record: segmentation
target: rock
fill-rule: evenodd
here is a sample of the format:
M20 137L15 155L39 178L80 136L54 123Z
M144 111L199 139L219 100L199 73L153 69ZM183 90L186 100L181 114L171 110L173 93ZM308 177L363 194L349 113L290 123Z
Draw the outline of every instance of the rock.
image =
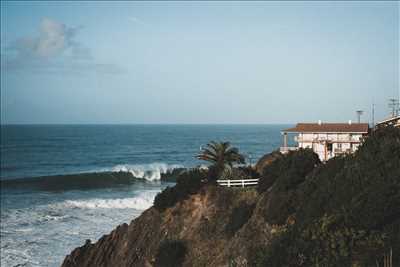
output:
M95 243L86 242L84 246L76 248L64 260L62 267L78 267L94 266L98 267L111 266L154 266L155 260L160 243L166 239L183 241L187 245L183 266L229 266L233 261L239 266L247 266L250 251L259 245L267 243L271 237L271 230L260 213L261 209L257 203L257 193L255 189L243 190L236 188L227 188L212 186L206 186L198 193L168 209L161 213L152 207L129 224L123 224L119 226L109 234L102 237ZM244 201L255 208L252 215L245 224L232 235L226 231L230 216L235 207Z

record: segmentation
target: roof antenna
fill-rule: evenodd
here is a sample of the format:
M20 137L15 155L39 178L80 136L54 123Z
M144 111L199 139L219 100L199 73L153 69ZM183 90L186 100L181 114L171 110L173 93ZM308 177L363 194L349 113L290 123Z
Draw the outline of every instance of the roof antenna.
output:
M375 126L375 105L376 104L372 103L372 128L376 127Z
M362 110L358 110L356 111L357 115L358 123L362 122L361 121L361 115L365 112Z

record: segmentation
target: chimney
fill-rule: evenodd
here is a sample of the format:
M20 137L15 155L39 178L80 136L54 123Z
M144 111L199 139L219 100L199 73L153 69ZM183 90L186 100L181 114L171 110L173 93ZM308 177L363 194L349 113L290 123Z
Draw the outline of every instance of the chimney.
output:
M350 121L349 119L348 124L351 125L352 123L351 119Z
M318 125L321 125L322 123L322 121L320 120L318 120Z

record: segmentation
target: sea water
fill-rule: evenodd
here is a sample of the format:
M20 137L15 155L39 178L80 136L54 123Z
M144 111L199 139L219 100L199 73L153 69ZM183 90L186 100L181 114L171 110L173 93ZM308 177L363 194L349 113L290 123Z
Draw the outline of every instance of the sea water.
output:
M32 177L53 176L61 181L74 178L84 173L89 175L98 172L120 173L125 172L137 179L132 184L104 187L64 188L55 190L25 187L11 188L3 185L1 189L1 221L0 225L1 253L1 266L59 266L67 254L76 247L83 245L86 239L94 241L113 230L119 224L128 222L140 215L142 211L152 206L155 195L171 183L160 181L161 174L180 167L194 167L204 163L196 159L195 155L211 140L222 141L229 141L235 146L253 163L261 156L278 148L281 142L280 131L289 125L2 125L1 130L1 180L9 180L24 179L29 182ZM42 183L41 177L34 183ZM67 174L71 176L59 176Z

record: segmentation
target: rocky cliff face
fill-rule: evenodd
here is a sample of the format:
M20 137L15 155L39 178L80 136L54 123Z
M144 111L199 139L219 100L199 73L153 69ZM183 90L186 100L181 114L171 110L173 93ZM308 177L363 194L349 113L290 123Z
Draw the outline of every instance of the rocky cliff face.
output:
M155 259L160 243L164 240L182 240L186 247L186 251L183 262L183 266L228 266L234 264L234 266L247 266L250 253L257 246L268 243L272 236L273 229L266 223L261 214L263 207L256 203L260 197L254 189L225 188L213 186L206 186L198 193L168 209L161 213L154 208L148 209L139 217L129 224L122 224L109 234L104 236L94 244L87 241L85 245L74 250L65 258L62 267L91 266L155 266Z

